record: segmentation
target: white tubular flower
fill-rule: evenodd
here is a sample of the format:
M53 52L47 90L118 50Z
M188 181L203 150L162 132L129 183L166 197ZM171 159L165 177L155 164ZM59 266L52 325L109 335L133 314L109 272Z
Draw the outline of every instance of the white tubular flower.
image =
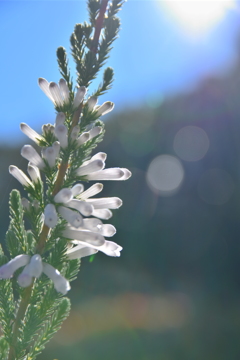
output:
M44 221L45 225L46 225L50 228L54 228L57 224L58 220L58 216L54 205L52 204L47 204L44 211Z
M89 137L88 141L89 140L99 135L102 131L102 127L100 126L95 126L97 127L93 127L88 133L89 133Z
M129 170L125 168L121 168L121 169L124 173L124 174L121 178L120 180L126 180L130 178L132 174Z
M86 219L83 219L82 227L88 230L95 232L99 232L99 230L102 225L102 224L101 220L100 220L96 218L90 218Z
M17 167L13 165L10 165L9 168L9 173L17 179L23 186L27 187L32 186L32 182L30 180L24 173L24 172Z
M112 209L116 209L122 206L122 201L120 198L116 197L108 197L108 198L90 199L86 199L85 201L89 204L91 204L94 208L95 209L107 209L105 208Z
M116 228L111 224L102 224L99 228L99 230L100 234L104 236L105 237L111 237L115 235L116 233Z
M82 201L75 199L72 200L65 204L67 207L78 210L81 214L85 216L89 216L93 214L92 213L94 209L92 205L85 202L86 201Z
M64 103L63 98L61 94L59 86L54 82L50 82L49 85L49 90L53 99L54 103L58 106L60 107L63 106Z
M88 180L122 180L122 177L124 177L125 173L121 168L111 168L102 170L86 175L85 178Z
M26 265L20 275L19 275L17 279L19 286L24 287L24 288L30 286L33 280L33 278L30 274L30 264Z
M60 157L59 156L60 150L60 142L59 141L55 141L52 145L52 146L54 149L56 158Z
M92 213L92 216L105 220L107 220L111 218L113 214L112 213L109 209L94 209Z
M87 100L86 104L88 107L88 111L93 111L98 101L98 98L94 96L91 97Z
M82 165L81 166L81 167L86 165L90 163L94 160L102 160L104 163L107 157L107 154L103 152L100 152L91 157L91 159L89 160L84 161Z
M21 150L21 155L34 165L38 167L39 169L43 169L45 166L43 159L40 156L34 148L30 145L24 145L22 149Z
M100 117L101 116L106 114L112 111L114 107L114 103L113 103L109 101L108 101L104 103L96 109L97 111L96 116Z
M44 138L29 126L25 123L21 123L20 126L21 131L26 135L38 145L40 140L44 140Z
M80 127L81 126L77 125L73 127L71 134L71 138L72 140L76 140L78 137L80 131Z
M5 264L0 267L0 279L5 279L10 278L14 275L12 274L21 267L26 265L29 263L30 257L31 256L22 254L17 256L7 263Z
M80 244L76 247L74 247L70 249L66 252L67 256L68 259L71 260L80 258L88 256L90 256L97 253L99 251L93 248L88 247L84 246L86 245Z
M53 281L54 287L56 290L64 295L69 291L71 287L70 286L69 281L62 276L59 271L49 264L45 263L43 263L43 272Z
M79 176L84 176L95 172L103 169L105 165L104 161L103 161L99 159L95 159L97 160L93 160L84 165L80 166L76 171L76 174Z
M64 103L68 103L69 101L69 94L70 92L66 82L64 79L60 79L59 81L59 85L60 91L62 95Z
M42 131L45 135L50 132L53 134L54 133L54 129L55 129L53 125L51 124L44 124L42 127Z
M83 192L79 193L80 196L78 197L82 200L85 200L89 198L90 197L94 196L102 191L103 187L103 184L99 183L96 183L89 188Z
M35 256L32 256L29 264L29 272L32 277L39 278L42 272L43 268L41 256L37 254L33 255Z
M80 194L84 191L84 186L81 184L79 183L75 185L71 188L71 190L73 197L74 197Z
M122 249L122 247L115 243L110 241L105 240L103 244L101 245L87 244L82 241L76 241L75 239L74 244L78 245L68 250L66 253L69 259L75 259L81 257L81 250L86 247L88 247L104 253L109 256L115 257L119 257L120 256L120 252Z
M78 87L73 103L73 107L74 109L78 108L82 101L87 91L86 87L82 86L79 89Z
M38 168L39 167L34 166L33 164L29 163L28 166L27 170L29 175L31 178L33 182L34 183L38 183L36 182L41 181L41 177L40 172Z
M52 146L50 147L44 148L42 151L42 156L45 158L48 163L50 167L54 167L56 163L56 152L54 147Z
M54 132L60 143L60 145L62 148L66 148L68 145L68 130L67 128L64 124L60 124L55 127L55 131Z
M65 119L65 114L63 112L59 112L56 117L55 122L55 126L62 125L64 125Z
M65 104L69 103L69 90L67 85L64 79L60 79L59 83L59 87L56 83L52 82L49 83L46 79L40 78L39 77L38 83L40 87L47 97L57 106L62 106Z
M22 198L21 201L23 208L27 211L31 210L30 209L30 203L26 198Z
M56 203L67 203L72 199L73 195L71 189L65 188L62 189L55 195L54 200Z
M84 219L81 227L91 231L99 233L104 236L108 237L112 237L116 233L116 229L113 225L109 224L103 224L102 221L96 218L90 218L88 219Z
M80 146L85 143L85 142L89 140L89 132L85 132L83 133L76 139L78 147L79 146Z
M73 228L66 228L62 233L64 237L74 240L75 239L79 241L84 242L87 244L90 244L94 246L100 246L104 244L105 243L105 239L104 238L101 234L86 230L80 230Z
M83 223L83 219L79 212L75 211L65 207L61 206L58 209L58 211L63 218L71 225L76 228L79 228Z

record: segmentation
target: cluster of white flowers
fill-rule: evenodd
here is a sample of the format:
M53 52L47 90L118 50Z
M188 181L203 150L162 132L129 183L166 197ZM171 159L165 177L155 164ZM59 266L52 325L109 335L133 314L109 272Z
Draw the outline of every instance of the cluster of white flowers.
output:
M44 224L51 229L57 225L60 216L68 222L62 234L64 238L70 239L70 246L66 254L68 259L75 259L94 254L99 251L111 256L120 256L121 246L104 238L114 236L116 229L112 224L103 224L102 220L108 220L112 215L111 210L119 208L122 204L122 200L116 197L91 198L102 191L103 187L102 183L96 183L85 190L82 184L78 183L71 188L62 188L54 197L52 203L47 204L44 210ZM9 171L25 188L34 187L37 182L41 182L40 171L44 169L48 164L51 168L55 166L61 150L67 148L69 142L68 129L65 123L65 114L61 112L56 115L55 125L43 125L43 134L50 130L58 140L53 143L51 147L42 148L41 157L31 145L24 145L20 154L29 161L28 170L29 177L16 166L11 165ZM38 254L31 256L23 254L16 257L0 268L0 279L10 278L17 269L24 266L23 272L18 276L18 284L23 287L29 286L34 278L38 278L43 271L53 282L56 290L64 294L70 289L68 281L55 269L50 265L43 262ZM131 172L124 168L105 168L105 161L107 156L104 152L99 152L83 163L76 171L76 176L82 177L88 181L95 180L126 180L131 176ZM58 86L55 82L48 83L45 79L39 78L39 86L55 105L60 107L70 102L69 90L65 80L61 79ZM101 133L101 127L97 126L79 136L80 126L76 125L69 136L76 141L77 146L80 146ZM86 102L89 111L95 111L98 117L112 110L114 105L110 102L106 102L101 106L97 106L97 97L92 97ZM38 145L45 138L23 122L20 126L23 132ZM86 87L80 87L77 91L72 105L74 109L78 108L86 93ZM24 209L29 210L31 205L27 199L23 198L22 202ZM37 206L36 202L32 205Z

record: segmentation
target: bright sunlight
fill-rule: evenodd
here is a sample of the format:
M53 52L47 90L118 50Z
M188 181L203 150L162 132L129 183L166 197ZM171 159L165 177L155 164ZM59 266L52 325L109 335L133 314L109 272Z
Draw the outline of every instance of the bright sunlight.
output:
M163 7L179 24L186 33L191 36L197 36L205 34L222 20L229 9L233 8L236 4L236 0L194 0L162 0L160 3Z

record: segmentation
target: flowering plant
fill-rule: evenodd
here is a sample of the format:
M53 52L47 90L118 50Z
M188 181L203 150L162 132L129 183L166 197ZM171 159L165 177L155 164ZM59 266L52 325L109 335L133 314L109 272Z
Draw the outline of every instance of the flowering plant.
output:
M58 63L62 77L58 84L39 78L39 86L53 103L57 113L54 124L44 124L40 135L25 123L20 124L21 130L41 149L37 150L31 145L24 145L20 153L28 162L28 175L14 165L10 166L9 171L22 185L28 195L24 199L16 189L10 193L10 224L6 236L6 245L11 261L0 251L0 307L2 336L0 340L0 360L34 360L58 329L69 313L70 305L69 298L63 297L70 289L70 282L76 278L82 256L91 256L100 251L110 256L120 256L121 246L104 238L112 237L117 232L113 225L103 223L112 216L112 209L118 209L122 204L121 198L113 197L94 198L103 190L103 185L98 182L84 188L83 182L110 180L127 180L131 175L130 171L122 168L105 168L106 154L102 152L91 155L92 151L103 138L105 125L98 119L113 109L114 105L110 101L98 106L98 97L110 89L113 79L113 70L109 67L105 69L102 82L94 93L87 97L88 87L95 78L107 59L112 44L118 34L120 23L116 15L122 6L123 0L115 0L109 4L107 0L88 0L90 23L77 24L70 39L72 55L76 63L77 75L77 86L75 92L68 64L66 50L62 47L57 49ZM25 219L28 219L29 229L25 228Z

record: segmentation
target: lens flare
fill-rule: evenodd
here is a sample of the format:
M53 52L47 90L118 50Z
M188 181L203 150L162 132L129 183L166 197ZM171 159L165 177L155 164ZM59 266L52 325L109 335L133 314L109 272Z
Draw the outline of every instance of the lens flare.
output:
M160 155L153 159L148 168L146 176L146 180L148 185L152 191L161 196L170 196L176 193L180 187L183 181L184 177L184 170L182 165L180 161L176 157L169 155Z
M220 22L224 17L229 9L234 8L237 0L214 0L210 1L206 0L197 1L193 0L185 1L179 0L175 1L169 0L164 0L160 2L160 3L165 11L174 19L187 34L191 36L204 34L205 33Z

